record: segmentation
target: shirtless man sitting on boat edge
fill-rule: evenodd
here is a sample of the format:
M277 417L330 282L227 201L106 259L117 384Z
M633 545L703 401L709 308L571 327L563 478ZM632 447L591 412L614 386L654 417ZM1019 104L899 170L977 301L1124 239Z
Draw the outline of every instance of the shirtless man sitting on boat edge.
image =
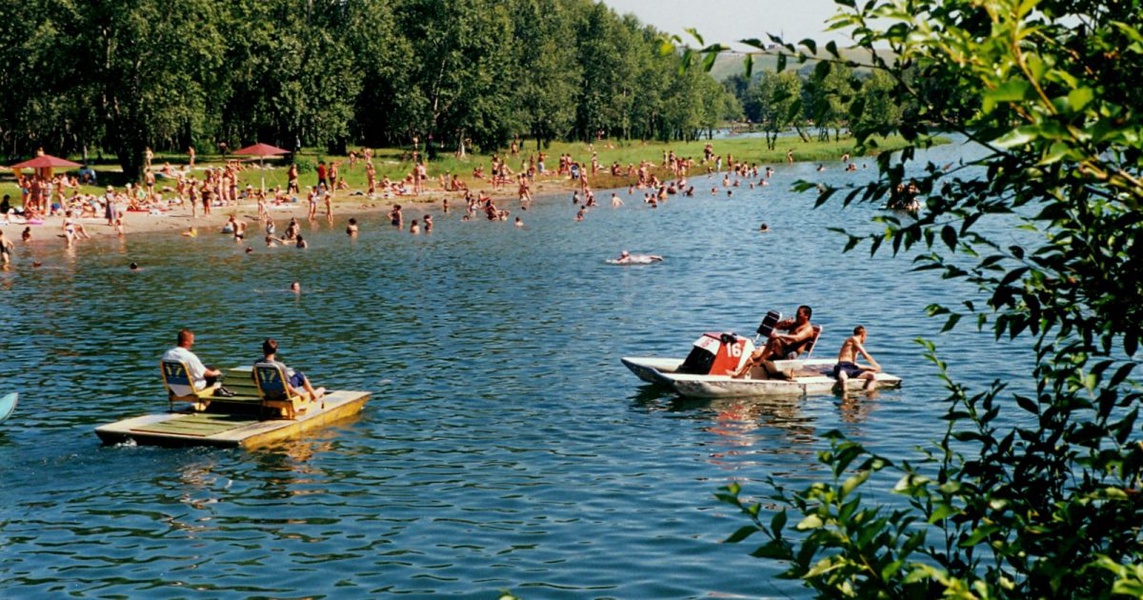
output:
M853 329L853 335L845 340L839 352L838 361L833 370L833 375L837 380L843 391L849 378L856 378L867 379L865 386L868 390L875 382L875 374L881 370L879 364L865 349L863 345L867 337L866 329L860 325ZM862 366L855 363L859 355L869 362L870 366Z

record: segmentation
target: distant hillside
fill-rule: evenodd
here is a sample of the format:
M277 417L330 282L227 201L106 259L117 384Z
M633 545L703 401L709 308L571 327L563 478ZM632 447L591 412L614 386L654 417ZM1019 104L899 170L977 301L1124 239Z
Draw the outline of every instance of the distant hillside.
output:
M727 52L719 55L709 73L718 81L722 81L734 75L744 73L746 54L739 52ZM764 71L773 72L777 66L777 54L754 54L753 76L758 77ZM841 55L844 59L851 60L862 65L870 63L870 51L860 48L841 49ZM805 76L811 74L818 60L808 60L802 64L798 64L797 60L787 59L786 70L796 71ZM819 48L819 56L831 57L824 49ZM864 70L859 67L858 71Z

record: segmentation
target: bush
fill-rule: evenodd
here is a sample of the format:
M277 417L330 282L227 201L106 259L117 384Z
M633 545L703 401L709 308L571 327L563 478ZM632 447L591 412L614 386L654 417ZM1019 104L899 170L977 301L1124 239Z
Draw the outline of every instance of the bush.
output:
M316 172L316 161L311 159L296 157L294 162L298 167L299 174L304 174Z
M838 2L848 8L834 23L852 27L856 43L871 54L869 67L891 75L894 95L915 99L920 112L899 127L911 146L898 156L879 155L880 181L848 190L824 189L817 202L884 202L898 186L915 183L925 204L917 215L879 216L884 232L850 237L847 250L868 242L871 252L922 249L914 267L972 283L988 295L987 305L930 306L928 311L954 329L965 318L999 336L1028 338L1035 353L1035 395L1007 394L1002 381L975 393L953 381L930 343L925 355L937 364L949 392L943 437L914 463L895 464L834 433L820 460L831 468L832 479L792 492L774 484L769 496L783 508L772 516L763 515L759 504L742 501L737 484L720 490L718 498L740 508L752 522L729 538L736 543L759 533L768 539L754 555L788 562L787 576L801 578L822 597L1099 598L1143 596L1143 550L1139 530L1143 517L1143 437L1137 425L1143 389L1133 378L1143 321L1143 212L1143 190L1138 157L1143 156L1143 113L1136 85L1121 75L1143 67L1143 16L1132 3L1104 3L919 0L888 18L879 3ZM970 164L909 168L915 149L930 145L932 123L960 133L983 146L986 155ZM895 477L903 503L894 509L870 505L859 493L873 475ZM1026 246L988 238L977 225L996 217L1015 219L1034 234ZM797 59L817 52L812 42L803 49L783 44L781 52ZM1000 411L1019 411L1015 427L997 427ZM826 49L836 61L844 61L832 43ZM800 182L797 189L815 189L814 182ZM871 131L856 133L862 144Z

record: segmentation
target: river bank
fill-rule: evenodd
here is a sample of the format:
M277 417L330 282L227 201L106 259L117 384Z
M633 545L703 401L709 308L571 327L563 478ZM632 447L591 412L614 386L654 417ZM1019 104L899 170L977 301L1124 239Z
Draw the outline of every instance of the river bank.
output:
M204 215L200 206L193 212L186 203L160 211L123 211L122 216L122 234L170 232L181 235L193 227L197 233L217 233L232 216L247 223L249 231L261 233L263 224L259 222L257 203L253 198L242 198L235 204L213 207L210 215ZM418 195L377 194L371 197L360 190L344 190L335 195L332 205L333 219L342 224L350 218L390 211L395 204L405 208L406 219L412 219L414 211L437 212L442 211L444 200L448 201L451 209L465 210L464 193L430 189ZM14 214L8 220L0 219L0 227L8 238L18 242L23 228L30 228L33 241L52 240L63 236L65 217L61 215L47 216L31 224ZM287 221L291 218L306 220L310 210L304 196L295 202L267 206L267 212L277 222ZM573 189L566 179L550 176L538 180L533 189L535 201L541 202ZM75 218L89 236L119 236L121 231L102 217ZM515 196L502 189L489 194L495 204L514 210L519 204ZM319 205L317 215L319 219L327 219L324 205Z

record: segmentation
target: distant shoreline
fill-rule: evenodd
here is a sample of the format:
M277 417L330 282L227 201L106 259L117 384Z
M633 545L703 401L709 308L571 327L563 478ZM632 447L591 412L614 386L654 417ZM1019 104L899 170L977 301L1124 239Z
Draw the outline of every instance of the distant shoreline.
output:
M566 175L555 175L561 154L569 154L587 170L588 161L594 156L600 164L600 172L588 178L595 192L632 186L635 182L625 175L628 166L649 163L658 177L665 183L674 179L661 164L668 152L695 159L696 163L687 177L692 178L706 175L709 165L698 164L706 144L712 144L715 155L733 157L736 162L758 166L785 164L788 150L794 152L796 163L834 163L852 147L852 139L807 144L798 140L783 140L782 147L768 150L755 138L739 137L673 143L600 141L598 145L577 143L554 143L544 152L547 156L546 174L537 176L530 191L536 202L574 191L578 186ZM479 155L430 161L430 176L426 183L428 190L419 195L359 195L367 187L361 160L351 169L347 158L302 152L297 159L313 162L320 160L344 163L341 174L353 191L338 191L334 197L333 209L335 222L343 223L351 217L389 211L394 204L439 211L443 200L448 199L454 209L464 211L463 192L446 192L440 188L439 177L454 172L476 194L487 194L499 207L513 210L519 207L515 181L494 189L487 180L472 177L471 169L487 165L491 157ZM253 219L257 213L255 202L249 201L230 206L214 207L210 216L199 214L192 218L189 206L184 203L160 214L127 211L123 213L124 235L145 232L181 234L193 226L200 233L217 233L232 214L247 220L248 243L261 242L263 227ZM271 166L267 169L247 168L240 172L240 186L259 185L265 176L267 189L284 184L285 168ZM377 149L374 155L378 180L387 175L398 181L413 163L390 160L396 149ZM31 225L34 243L63 232L63 216L45 217L43 225ZM278 208L269 208L276 221L293 217L303 220L308 216L308 203L302 193L289 211ZM117 236L116 229L101 218L79 219L90 236ZM504 157L506 164L517 167L538 153L523 148L518 154ZM6 236L18 244L24 225L0 223ZM19 205L20 190L11 181L0 185L0 192L13 195L12 205ZM878 151L893 151L903 144L898 139L881 143ZM99 195L103 192L100 186L81 186L80 193ZM621 165L624 175L612 176L609 171L612 164ZM159 155L152 164L161 165L176 157ZM305 185L313 182L314 173L302 173L300 178ZM208 166L222 166L213 162L197 164L196 171ZM324 205L318 205L318 219L325 219ZM851 162L869 160L869 156L855 156Z

